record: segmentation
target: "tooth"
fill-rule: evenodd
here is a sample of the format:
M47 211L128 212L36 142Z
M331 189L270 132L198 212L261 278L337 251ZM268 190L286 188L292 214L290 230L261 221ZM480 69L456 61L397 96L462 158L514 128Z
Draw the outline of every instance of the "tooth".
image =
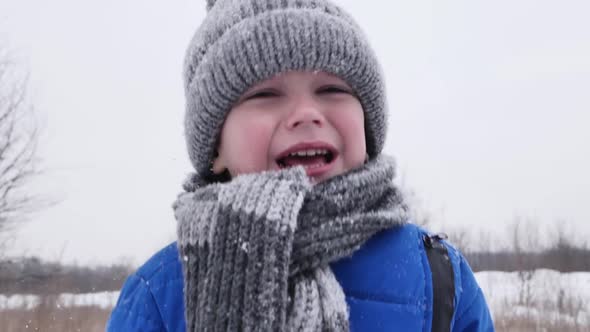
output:
M310 156L322 155L326 155L330 152L326 149L310 149L306 150L303 150L295 152L290 153L288 156L293 157L297 157L297 156L301 157Z

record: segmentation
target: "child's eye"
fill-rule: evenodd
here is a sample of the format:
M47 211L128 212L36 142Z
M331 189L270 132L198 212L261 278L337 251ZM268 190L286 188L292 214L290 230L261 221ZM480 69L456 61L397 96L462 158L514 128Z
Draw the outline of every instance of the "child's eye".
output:
M348 94L354 94L350 90L343 87L335 86L327 86L319 89L318 93L323 94L341 93Z
M260 98L269 98L278 96L278 93L274 91L267 90L263 90L251 94L245 98L244 97L244 101L247 100L255 99Z

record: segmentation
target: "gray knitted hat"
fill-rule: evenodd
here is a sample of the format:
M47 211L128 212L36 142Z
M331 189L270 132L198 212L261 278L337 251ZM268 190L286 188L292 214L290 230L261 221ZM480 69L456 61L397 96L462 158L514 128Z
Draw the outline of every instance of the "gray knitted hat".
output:
M282 72L293 71L324 71L340 77L350 85L358 97L364 110L367 151L371 159L380 153L384 144L386 128L386 106L383 77L375 55L363 33L351 16L328 0L207 0L208 14L196 32L188 48L185 60L184 76L186 100L185 132L190 159L196 171L197 182L205 183L215 181L210 166L225 118L232 106L247 89L259 82Z

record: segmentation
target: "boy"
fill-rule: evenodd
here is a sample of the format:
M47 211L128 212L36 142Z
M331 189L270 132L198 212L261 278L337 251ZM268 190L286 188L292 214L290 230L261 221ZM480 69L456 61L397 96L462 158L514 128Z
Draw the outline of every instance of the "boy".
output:
M188 151L196 173L189 178L173 207L178 224L178 241L159 252L126 281L106 330L116 331L251 331L366 331L493 330L487 305L468 265L456 250L408 223L407 207L393 182L394 164L389 158L380 155L385 138L386 106L383 79L375 56L355 21L331 2L316 0L221 0L207 2L208 15L191 42L185 62L185 87L187 110L185 123ZM439 261L436 252L444 252Z

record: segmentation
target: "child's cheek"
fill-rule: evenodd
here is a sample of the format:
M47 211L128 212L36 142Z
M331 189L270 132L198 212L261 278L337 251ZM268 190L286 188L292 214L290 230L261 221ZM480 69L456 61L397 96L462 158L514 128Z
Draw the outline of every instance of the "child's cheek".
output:
M254 118L249 120L239 130L241 133L235 142L239 147L235 152L239 154L235 160L240 173L248 173L264 171L272 168L272 165L269 154L269 148L272 137L274 131L272 125L266 121L254 121Z
M339 117L334 118L335 127L336 127L342 139L345 148L344 163L345 170L349 170L358 167L364 163L366 152L366 146L364 124L364 117L360 106L357 108L350 108Z

